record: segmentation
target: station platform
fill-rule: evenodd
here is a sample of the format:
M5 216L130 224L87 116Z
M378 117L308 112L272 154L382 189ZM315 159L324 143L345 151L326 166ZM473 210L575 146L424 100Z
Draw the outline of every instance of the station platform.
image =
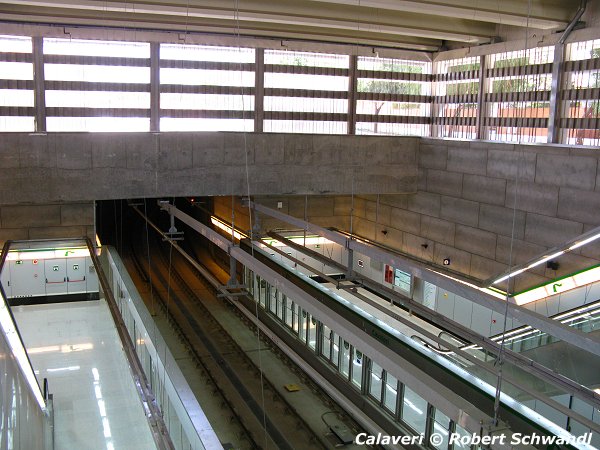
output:
M54 436L56 450L116 450L120 449L137 450L148 450L156 447L129 369L116 329L105 299L91 301L17 306L12 310L34 370L40 383L46 378L54 400Z

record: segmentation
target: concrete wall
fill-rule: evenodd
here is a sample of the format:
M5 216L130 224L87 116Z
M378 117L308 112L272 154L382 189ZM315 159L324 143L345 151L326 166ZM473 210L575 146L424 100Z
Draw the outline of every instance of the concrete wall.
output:
M62 133L44 134L0 133L0 162L4 175L0 180L0 205L172 196L247 195L246 160L248 164L250 191L254 194L300 194L403 193L416 191L418 138L337 136L288 134L218 133Z
M509 258L513 264L519 264L600 224L600 167L597 150L571 148L560 146L519 145L497 143L420 139L418 191L414 194L398 195L358 196L354 198L352 229L357 234L442 266L443 258L450 258L452 264L446 268L483 280L501 273L508 268ZM308 205L308 219L322 224L350 230L351 197L305 198L267 197L259 201L273 208L282 201L283 211L304 218L304 203ZM561 267L555 271L540 266L518 277L514 289L519 290L600 263L600 244L592 244L558 258ZM262 225L267 228L281 225L264 218ZM511 239L514 215L514 238L511 257Z
M169 196L247 195L245 147L250 175L250 192L266 204L298 217L305 217L318 224L348 230L438 265L445 258L451 258L450 269L482 280L505 271L511 257L514 265L525 261L600 224L600 176L597 150L550 146L457 141L400 137L372 137L287 134L221 133L106 134L62 133L39 135L17 133L0 135L0 167L4 168L0 183L0 240L93 235L93 200ZM561 257L557 272L541 266L520 277L515 288L519 290L600 262L600 243ZM214 201L224 217L231 217L230 197ZM263 229L282 226L266 218L260 218ZM246 213L242 207L236 214L236 223L242 223ZM512 253L513 211L515 207ZM83 213L71 212L82 207Z
M9 240L47 239L62 238L78 238L87 236L93 239L95 235L94 214L94 202L82 202L78 203L61 203L30 205L0 205L0 243Z

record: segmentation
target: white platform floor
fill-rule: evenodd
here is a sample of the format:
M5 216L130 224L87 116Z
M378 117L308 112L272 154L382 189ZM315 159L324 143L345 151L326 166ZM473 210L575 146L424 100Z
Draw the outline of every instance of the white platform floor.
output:
M127 364L109 309L104 300L15 307L13 312L41 386L44 378L48 379L50 393L54 394L56 450L150 450L156 448Z

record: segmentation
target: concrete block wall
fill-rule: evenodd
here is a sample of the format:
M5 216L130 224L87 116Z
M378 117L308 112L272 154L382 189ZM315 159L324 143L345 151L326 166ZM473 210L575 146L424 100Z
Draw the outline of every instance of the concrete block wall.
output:
M346 211L345 204L350 201L350 197L330 196L271 196L265 197L259 196L254 199L264 205L295 217L304 218L306 213L307 221L325 227L333 227L343 230L348 230L350 226L350 217ZM239 197L234 197L233 202L234 225L244 230L250 230L249 209L241 204ZM230 223L232 216L232 196L220 196L213 198L214 214ZM252 224L263 232L280 229L290 229L289 225L262 214L252 217ZM277 207L280 202L281 208Z
M521 145L498 143L421 139L419 153L419 189L417 193L405 195L360 196L359 207L355 207L354 232L439 265L446 257L451 259L450 269L483 280L503 272L511 260L513 265L523 263L543 252L600 225L600 155L597 151L559 146ZM600 263L600 245L596 244L562 256L558 260L560 267L555 271L540 266L518 277L513 288L518 291L560 276ZM349 214L350 210L346 202L344 211L338 210L340 214Z
M416 191L418 137L366 137L358 136L211 132L207 133L54 133L48 134L0 133L0 164L7 176L0 178L0 205L85 201L113 199L184 196L247 195L246 162L251 193L258 195L299 194L403 193Z
M60 203L29 205L0 205L0 243L10 240L57 239L89 237L95 238L94 209L94 202L80 202L76 203Z

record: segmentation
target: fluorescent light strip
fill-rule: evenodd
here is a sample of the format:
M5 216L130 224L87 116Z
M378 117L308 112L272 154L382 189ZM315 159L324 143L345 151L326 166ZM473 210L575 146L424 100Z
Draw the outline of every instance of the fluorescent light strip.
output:
M231 236L232 234L232 227L228 225L219 219L214 216L211 216L211 223L217 227ZM235 230L234 231L233 237L238 240L241 240L242 237L247 237L246 235Z
M559 251L549 256L542 258L542 259L527 266L525 270L527 270L540 265L557 257L562 255L566 252L564 251Z
M509 278L513 277L522 273L529 269L527 268L523 268L516 271L510 273L494 281L492 284L496 284L506 280Z
M530 264L526 267L515 271L501 277L492 282L492 285L496 284L518 275L525 271L538 266L544 263L560 256L570 251L574 250L583 246L600 238L600 232L594 235L581 241L575 243L566 249L557 252L551 255L542 257L541 259Z
M570 251L581 247L591 242L600 238L600 233L599 233L595 235L582 241L578 242L574 244L570 247L567 249Z
M89 257L89 250L86 248L64 248L62 249L54 249L30 251L20 250L10 250L7 256L6 260L10 261L25 260L40 260L60 258Z

